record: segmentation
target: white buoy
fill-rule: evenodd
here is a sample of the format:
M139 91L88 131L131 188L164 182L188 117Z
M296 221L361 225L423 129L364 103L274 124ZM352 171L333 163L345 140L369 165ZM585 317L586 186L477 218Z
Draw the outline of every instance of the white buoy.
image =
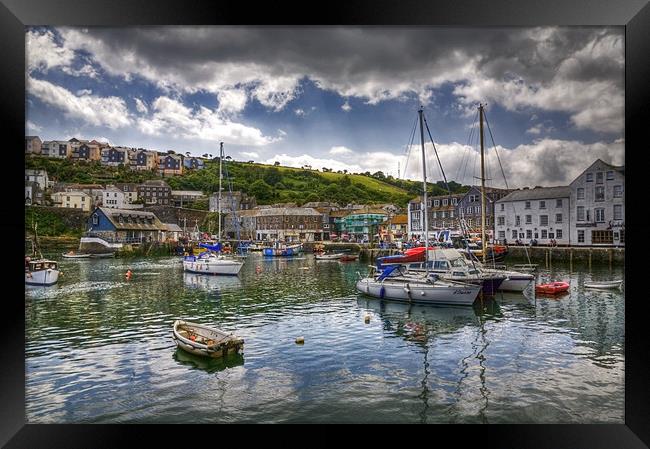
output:
M364 317L365 323L369 323L370 321L370 315L365 315L365 319Z
M304 344L304 337L300 336L302 337L297 337L295 341L296 344Z

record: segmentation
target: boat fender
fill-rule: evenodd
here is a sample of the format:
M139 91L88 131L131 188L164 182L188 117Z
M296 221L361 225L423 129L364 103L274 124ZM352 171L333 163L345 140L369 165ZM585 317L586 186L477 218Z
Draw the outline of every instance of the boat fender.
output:
M421 296L425 296L426 292L425 294L425 291L421 291L420 295L421 293Z
M380 298L383 299L385 295L385 287L382 285L380 289Z
M32 274L31 273L27 273L27 277L30 278L32 278Z

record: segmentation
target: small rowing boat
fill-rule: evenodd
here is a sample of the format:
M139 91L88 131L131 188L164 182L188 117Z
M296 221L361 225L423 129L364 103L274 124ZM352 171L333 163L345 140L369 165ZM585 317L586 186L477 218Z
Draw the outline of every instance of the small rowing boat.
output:
M588 288L605 289L612 289L619 288L622 286L623 280L616 280L616 281L594 282L586 282L584 283L584 287Z
M555 281L557 282L552 282L544 284L540 284L535 286L535 291L536 293L553 295L561 293L568 291L570 286L567 282L561 281Z
M316 260L338 260L345 254L341 253L331 253L329 254L316 254L315 257Z
M67 253L63 253L62 256L63 258L72 259L76 259L89 258L92 256L89 254L82 254L76 253L73 251L71 251Z
M226 356L226 355L240 353L243 349L244 340L231 334L228 334L218 329L200 324L180 320L176 320L173 325L173 339L178 347L190 353L197 355L215 358Z

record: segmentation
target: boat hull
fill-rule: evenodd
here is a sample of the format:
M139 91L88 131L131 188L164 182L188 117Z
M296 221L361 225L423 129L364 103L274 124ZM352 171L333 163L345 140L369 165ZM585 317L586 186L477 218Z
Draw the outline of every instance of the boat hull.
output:
M172 337L177 347L195 355L214 358L218 358L226 356L230 354L235 354L243 352L244 340L210 327L194 323L178 320L174 322ZM197 337L194 341L191 339L190 335Z
M489 278L475 279L459 278L455 278L451 276L439 275L443 279L457 281L461 281L477 285L479 285L483 294L491 296L495 295L501 285L505 280L505 278Z
M471 306L476 299L480 291L480 287L475 285L467 286L437 286L413 282L383 282L377 281L371 278L365 278L357 281L356 286L357 290L366 295L381 299L410 303L440 305L456 305Z
M515 277L509 277L505 280L504 280L498 289L500 291L504 291L523 292L533 282L533 278Z
M264 256L279 257L285 257L297 255L302 251L302 247L289 247L287 248L264 248L263 253Z
M237 261L223 260L201 260L197 259L196 261L188 260L183 261L184 270L188 272L204 274L221 275L238 275L243 263Z
M57 270L48 269L48 270L37 271L25 273L25 282L27 285L48 286L58 283L59 271Z
M587 288L602 289L616 289L621 287L623 281L616 281L614 282L592 283L585 282L583 286Z

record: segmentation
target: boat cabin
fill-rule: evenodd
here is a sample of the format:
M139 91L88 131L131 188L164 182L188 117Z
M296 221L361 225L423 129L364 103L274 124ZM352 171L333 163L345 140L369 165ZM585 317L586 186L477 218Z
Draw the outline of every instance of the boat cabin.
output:
M48 270L46 269L58 270L58 263L54 261L44 260L38 260L34 261L30 261L27 267L29 272Z
M466 259L460 251L453 249L435 249L428 251L428 264L429 272L434 273L448 273L454 276L476 276L480 274L478 269L471 262ZM425 262L415 262L407 265L409 271L422 271L426 269Z

